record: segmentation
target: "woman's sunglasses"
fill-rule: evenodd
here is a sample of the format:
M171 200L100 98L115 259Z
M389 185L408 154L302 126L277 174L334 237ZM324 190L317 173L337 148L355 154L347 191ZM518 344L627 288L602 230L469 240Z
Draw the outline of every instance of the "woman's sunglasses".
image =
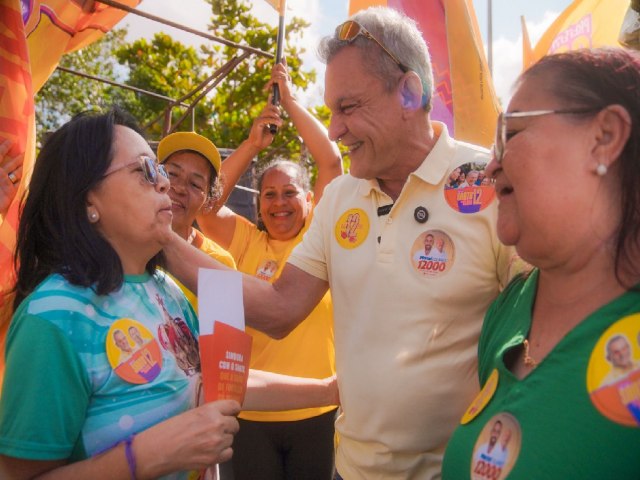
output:
M164 165L158 163L150 157L146 156L141 156L136 161L116 168L112 170L108 170L103 176L102 179L110 175L133 165L139 164L141 167L146 181L154 186L158 184L158 176L161 175L165 178L169 178Z

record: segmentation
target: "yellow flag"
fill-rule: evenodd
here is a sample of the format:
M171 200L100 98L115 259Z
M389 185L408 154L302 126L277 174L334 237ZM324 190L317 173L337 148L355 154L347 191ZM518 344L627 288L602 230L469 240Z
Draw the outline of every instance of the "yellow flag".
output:
M84 2L93 6L85 11L75 0L0 0L0 142L9 139L12 144L9 155L21 157L23 175L16 194L5 216L0 216L0 383L4 369L4 339L11 314L12 292L15 282L13 259L18 221L19 200L24 192L31 176L35 155L35 118L33 97L53 72L64 54L87 45L100 37L125 16L126 12L95 2ZM130 7L137 6L140 0L119 0Z
M533 63L533 50L526 25L525 17L521 15L521 24L523 40L522 48L523 60L523 70L526 70Z
M286 5L286 0L264 0L268 3L278 12L280 16L284 16Z
M604 46L619 46L618 38L623 19L629 4L629 0L576 0L564 10L543 35L538 42L533 52L532 59L534 63L544 55L583 48L594 48Z

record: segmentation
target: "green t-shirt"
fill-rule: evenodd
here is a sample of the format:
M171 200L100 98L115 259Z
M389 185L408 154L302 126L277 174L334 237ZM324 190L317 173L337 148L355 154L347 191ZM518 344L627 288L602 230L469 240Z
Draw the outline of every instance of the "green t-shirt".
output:
M485 402L473 402L463 420L470 420L457 428L449 442L444 458L442 478L448 480L479 479L635 479L640 478L640 368L636 364L625 378L612 385L605 382L606 373L612 369L606 354L607 343L616 336L624 336L629 344L633 362L640 359L638 336L640 329L640 292L628 292L594 312L567 334L527 377L519 381L506 367L504 359L510 350L520 348L529 331L539 272L535 271L528 277L515 279L492 305L486 316L479 344L479 374ZM493 393L488 385L497 384Z

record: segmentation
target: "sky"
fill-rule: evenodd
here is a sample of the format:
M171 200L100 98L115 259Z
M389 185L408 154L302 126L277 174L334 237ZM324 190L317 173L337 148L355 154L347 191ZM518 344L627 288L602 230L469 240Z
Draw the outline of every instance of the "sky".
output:
M506 107L511 94L511 86L521 70L522 37L519 18L524 14L533 47L541 35L558 15L571 4L571 0L492 0L493 34L493 76L496 93ZM298 98L307 106L322 104L324 65L316 59L315 47L322 36L329 34L348 17L348 0L288 0L286 17L295 16L305 18L311 25L302 38L307 50L303 58L304 69L315 68L318 73L318 82L304 92L297 92ZM143 0L138 9L205 32L211 17L210 5L203 0ZM119 25L128 25L130 41L141 37L150 38L155 31L163 30L184 43L196 46L208 41L200 37L130 14ZM488 0L472 0L482 35L486 53L487 37ZM253 0L253 11L257 17L275 25L278 21L278 13L263 0Z

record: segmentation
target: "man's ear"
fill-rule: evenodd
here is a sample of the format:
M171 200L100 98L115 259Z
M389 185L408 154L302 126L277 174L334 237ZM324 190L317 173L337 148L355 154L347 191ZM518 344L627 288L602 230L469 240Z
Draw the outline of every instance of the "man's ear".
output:
M410 71L405 73L400 82L400 89L401 103L403 108L409 110L416 110L422 107L423 88L422 83L417 73Z
M631 119L629 113L626 108L620 105L614 104L606 107L599 112L596 117L597 121L595 125L596 130L594 146L592 152L599 163L610 168L620 155L624 148L629 138L631 131Z

